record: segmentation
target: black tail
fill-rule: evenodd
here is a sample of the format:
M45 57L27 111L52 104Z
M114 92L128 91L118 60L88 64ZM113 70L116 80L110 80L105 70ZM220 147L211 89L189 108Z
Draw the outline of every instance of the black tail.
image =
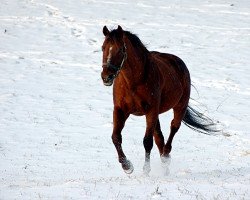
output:
M210 135L212 133L221 131L216 128L216 124L209 118L196 110L193 108L189 106L188 105L186 113L182 121L186 125L190 128L194 130L205 134L209 134Z

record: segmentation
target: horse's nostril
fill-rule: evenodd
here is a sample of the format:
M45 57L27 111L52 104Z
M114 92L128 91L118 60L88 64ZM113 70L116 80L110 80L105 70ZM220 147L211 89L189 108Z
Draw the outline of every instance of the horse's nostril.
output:
M113 79L113 75L109 75L108 78L108 80L112 80Z
M103 75L102 78L105 83L106 82L107 82L113 79L113 75L109 75L104 77Z

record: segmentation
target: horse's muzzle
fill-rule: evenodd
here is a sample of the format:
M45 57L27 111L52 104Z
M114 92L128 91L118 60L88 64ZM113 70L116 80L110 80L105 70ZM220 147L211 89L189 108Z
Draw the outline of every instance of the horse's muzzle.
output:
M105 86L111 86L113 83L115 76L113 75L103 76L102 74L102 79Z

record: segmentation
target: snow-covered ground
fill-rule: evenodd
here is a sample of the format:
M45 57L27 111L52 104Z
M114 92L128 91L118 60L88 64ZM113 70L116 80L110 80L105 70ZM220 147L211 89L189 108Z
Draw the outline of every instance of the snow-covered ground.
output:
M250 199L250 74L249 70L250 48L250 0L206 0L185 1L101 0L2 0L0 4L0 199L128 199ZM223 124L223 135L209 136L197 133L183 125L174 139L171 164L167 167L162 166L155 145L152 154L152 169L149 176L145 176L142 171L144 156L143 139L145 128L145 117L132 117L127 121L123 134L123 146L127 156L133 163L136 171L131 175L126 175L117 160L116 152L111 140L112 124L112 88L103 86L100 76L102 59L101 46L103 41L102 28L105 24L110 28L116 28L119 23L123 28L137 34L150 50L156 50L176 54L185 61L190 70L193 84L198 92L193 88L192 97L201 103L200 107L210 116ZM165 138L168 134L172 112L160 116Z

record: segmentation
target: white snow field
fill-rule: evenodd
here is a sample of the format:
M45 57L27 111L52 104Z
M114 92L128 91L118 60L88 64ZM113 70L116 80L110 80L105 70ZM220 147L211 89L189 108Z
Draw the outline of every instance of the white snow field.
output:
M217 199L250 199L250 31L250 0L180 0L176 1L110 0L1 0L0 7L0 200L19 199L65 199L141 199ZM137 34L149 49L175 54L184 60L190 70L193 86L192 91L193 105L199 104L200 109L215 120L221 121L223 133L210 136L195 132L183 125L174 139L170 165L163 167L155 144L151 156L151 171L148 177L143 173L144 155L143 139L145 130L145 117L130 117L123 131L123 147L127 156L133 163L135 170L131 175L125 174L118 162L116 151L111 140L112 126L112 87L104 87L100 76L102 59L101 47L103 40L102 28L105 24L110 28L116 28L119 23L124 29ZM165 139L168 135L172 111L160 116Z

